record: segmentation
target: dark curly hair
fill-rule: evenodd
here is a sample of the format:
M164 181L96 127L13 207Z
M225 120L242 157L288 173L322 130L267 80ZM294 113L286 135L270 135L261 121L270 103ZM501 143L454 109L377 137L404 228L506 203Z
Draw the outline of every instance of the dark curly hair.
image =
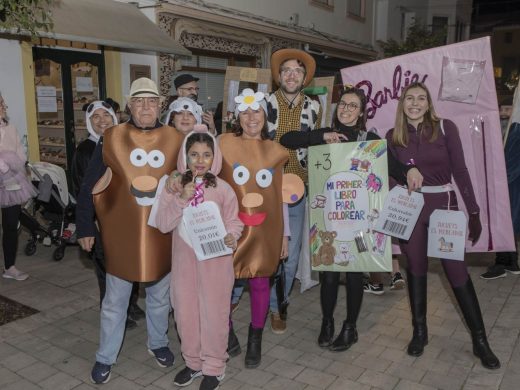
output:
M185 152L187 157L188 152L195 143L203 143L207 145L212 151L214 154L214 145L213 138L209 134L205 133L195 133L190 135L186 141L186 145ZM216 187L216 176L209 171L204 174L203 179L205 183L205 188L212 187ZM182 176L181 183L183 187L188 183L193 182L193 173L190 169L186 170Z

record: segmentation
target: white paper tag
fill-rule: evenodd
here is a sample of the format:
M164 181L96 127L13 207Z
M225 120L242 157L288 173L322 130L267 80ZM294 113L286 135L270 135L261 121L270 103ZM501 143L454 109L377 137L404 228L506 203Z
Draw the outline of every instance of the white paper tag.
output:
M414 228L421 211L424 205L424 198L422 194L417 192L413 192L408 196L408 191L403 187L395 186L388 194L385 200L384 205L373 229L388 235L402 239L408 240Z
M463 211L436 210L430 215L428 238L428 245L427 256L432 257L455 260L464 261L464 255L466 236L467 219Z
M183 219L184 227L197 257L200 261L231 254L233 250L224 244L224 238L227 233L218 207L216 203L212 201L206 201L198 205L186 207L183 211Z

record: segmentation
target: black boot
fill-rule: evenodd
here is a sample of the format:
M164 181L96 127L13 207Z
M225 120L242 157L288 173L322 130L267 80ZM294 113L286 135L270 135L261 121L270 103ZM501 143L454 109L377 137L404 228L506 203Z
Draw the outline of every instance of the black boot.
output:
M320 272L320 279L321 283L320 290L320 304L322 312L322 321L321 330L318 339L318 343L320 347L325 348L329 347L332 343L334 334L334 320L333 315L337 299L339 279L340 274L336 272L323 271L325 272Z
M245 368L255 368L259 366L261 361L261 348L262 340L263 328L257 329L252 327L250 323L248 337L247 349L245 357Z
M473 346L473 352L475 356L479 357L484 367L490 369L496 369L500 368L500 363L498 359L491 349L488 343L484 324L477 296L471 279L470 279L462 286L453 288L454 293L458 303L467 325L471 333Z
M427 276L415 276L407 270L409 298L412 316L413 332L413 336L408 346L407 351L409 355L417 357L422 355L425 347L428 343L428 334L426 322L427 302Z
M325 348L329 347L332 343L334 334L334 318L323 318L322 321L321 329L320 334L318 338L318 343L321 348Z
M355 325L347 323L347 321L344 321L342 328L336 339L334 341L329 347L330 351L338 352L347 350L355 343L358 341L358 335L357 330Z
M241 348L237 337L232 326L230 326L229 330L228 341L228 345L227 352L230 357L233 357L238 356L241 352Z
M348 350L352 345L358 341L358 335L356 327L357 319L359 315L363 297L363 274L360 272L350 272L346 274L346 290L347 312L347 317L343 324L342 329L332 344L329 349L336 352Z

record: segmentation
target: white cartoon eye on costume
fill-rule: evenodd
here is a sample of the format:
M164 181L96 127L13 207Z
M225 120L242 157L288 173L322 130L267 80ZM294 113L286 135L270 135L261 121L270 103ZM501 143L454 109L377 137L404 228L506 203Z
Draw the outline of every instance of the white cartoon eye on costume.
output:
M257 172L256 177L256 181L259 186L263 188L266 188L270 186L272 182L273 177L272 170L270 169L262 169Z
M264 93L260 92L255 92L249 88L245 88L239 96L236 96L234 100L237 104L235 110L235 115L237 118L239 113L245 111L249 108L253 110L257 110L261 107L267 114L267 107Z
M255 176L256 182L258 186L262 188L266 188L270 186L273 180L273 176L272 169L264 168L258 171ZM243 185L247 183L250 178L250 172L244 165L236 164L233 171L233 178L235 183L239 185Z
M233 178L236 184L240 185L244 185L248 181L250 177L250 173L248 169L245 166L237 164L234 169L233 172Z
M161 151L157 150L153 150L148 153L143 149L139 148L135 148L130 154L130 160L131 164L137 167L144 167L147 163L153 168L159 168L164 165L165 160L165 156Z
M148 152L147 160L148 164L153 168L159 168L163 166L165 161L165 157L163 153L161 151L157 150L152 150L149 154Z

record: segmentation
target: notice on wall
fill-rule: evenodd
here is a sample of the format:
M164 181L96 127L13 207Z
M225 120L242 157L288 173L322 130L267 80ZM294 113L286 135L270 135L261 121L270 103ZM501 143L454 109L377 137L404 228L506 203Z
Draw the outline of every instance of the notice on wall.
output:
M56 114L57 110L57 105L56 88L53 86L36 86L37 102L37 106L38 112L43 113L51 112Z
M76 91L79 92L91 92L93 91L93 87L92 78L90 77L77 77L75 78L76 82Z
M37 99L38 112L43 113L55 113L58 111L57 106L57 101L56 96L38 96Z
M53 86L37 86L36 88L37 96L40 97L49 97L53 96L56 97L56 88Z

